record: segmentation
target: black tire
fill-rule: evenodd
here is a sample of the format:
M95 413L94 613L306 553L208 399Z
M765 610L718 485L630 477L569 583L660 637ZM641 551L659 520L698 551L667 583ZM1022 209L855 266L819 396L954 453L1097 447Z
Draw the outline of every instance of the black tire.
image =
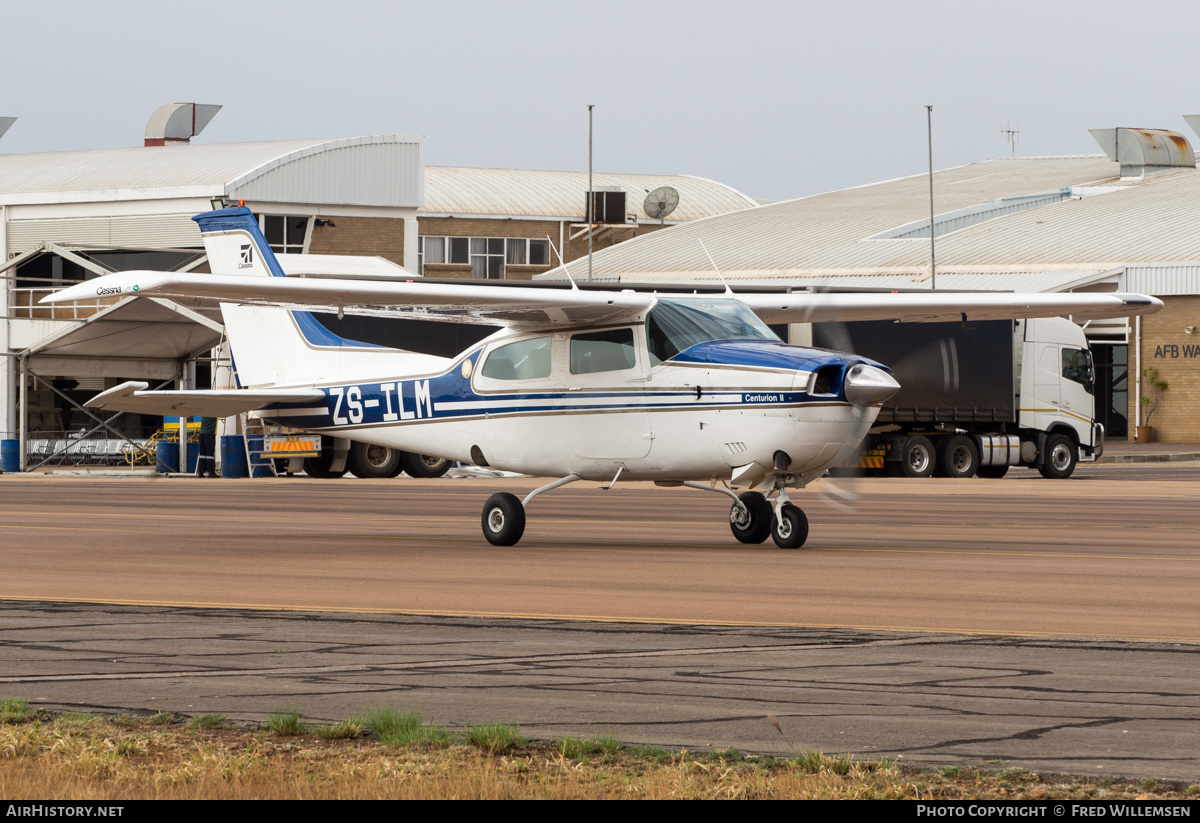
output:
M737 498L745 505L748 516L743 516L741 509L736 504L731 507L730 518L730 527L733 534L739 542L747 544L762 544L771 533L772 519L772 507L759 492L744 492Z
M489 498L483 509L481 520L483 533L488 542L496 546L511 546L516 544L522 537L526 521L524 508L520 500L510 493L496 493Z
M347 465L349 472L359 478L366 479L394 477L400 470L400 452L382 445L353 442L348 456Z
M1007 465L992 465L988 466L980 466L977 471L977 476L987 479L999 479L1004 477L1007 473L1010 467Z
M975 475L979 467L980 458L978 447L974 439L966 435L958 434L943 438L939 444L937 472L939 476L954 478L969 478Z
M1048 479L1064 479L1070 477L1074 470L1078 459L1078 449L1070 438L1063 434L1055 433L1047 436L1045 442L1041 461L1038 468L1042 476Z
M401 456L403 470L413 478L434 478L444 476L451 466L452 461L442 458L405 452Z
M791 503L787 503L782 508L783 522L772 516L771 536L778 547L784 549L797 549L803 546L807 538L809 529L807 518L803 511Z
M321 441L322 447L321 454L314 458L305 458L303 465L305 473L310 477L320 479L338 479L346 473L346 467L337 472L331 470L334 457L333 443L330 438L322 437Z
M902 445L900 462L903 476L913 478L924 478L932 475L936 467L936 452L930 439L924 436L918 435L907 438Z

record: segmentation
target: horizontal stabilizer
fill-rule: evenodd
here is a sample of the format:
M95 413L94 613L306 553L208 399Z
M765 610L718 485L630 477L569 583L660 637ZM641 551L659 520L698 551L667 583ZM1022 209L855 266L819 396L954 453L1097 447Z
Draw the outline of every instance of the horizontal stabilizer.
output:
M85 403L88 408L159 415L226 417L258 409L274 403L301 403L325 400L325 394L317 389L215 390L172 391L149 391L147 382L128 381L98 395Z

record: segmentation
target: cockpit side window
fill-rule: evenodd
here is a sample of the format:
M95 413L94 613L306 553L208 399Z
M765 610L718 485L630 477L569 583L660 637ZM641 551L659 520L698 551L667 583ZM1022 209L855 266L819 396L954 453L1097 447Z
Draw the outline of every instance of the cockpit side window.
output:
M495 349L489 354L481 373L484 377L501 380L523 380L548 378L551 373L552 364L551 351L551 338L546 336L511 343Z
M570 340L570 372L576 375L621 370L634 368L636 364L636 353L633 329L625 328L573 335Z
M652 365L656 365L699 343L715 340L738 339L752 339L779 342L779 338L744 304L736 300L726 299L691 300L672 300L660 299L647 316L646 324L648 348Z

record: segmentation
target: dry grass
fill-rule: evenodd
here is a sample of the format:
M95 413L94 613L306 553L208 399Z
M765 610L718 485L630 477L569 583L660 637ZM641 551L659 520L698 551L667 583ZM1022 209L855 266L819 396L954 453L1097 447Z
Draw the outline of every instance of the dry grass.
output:
M260 799L591 798L855 798L1000 799L1193 797L1200 788L1048 779L1022 769L988 775L967 767L951 767L939 772L907 773L890 764L870 763L806 752L787 759L752 758L731 750L700 755L656 748L616 749L607 741L558 741L548 744L513 743L502 755L486 751L497 737L485 735L478 748L452 736L436 747L417 735L407 747L359 737L332 739L314 733L282 737L267 731L194 724L181 717L119 718L50 716L26 711L0 726L0 795L10 800ZM579 759L580 754L602 752L604 756Z

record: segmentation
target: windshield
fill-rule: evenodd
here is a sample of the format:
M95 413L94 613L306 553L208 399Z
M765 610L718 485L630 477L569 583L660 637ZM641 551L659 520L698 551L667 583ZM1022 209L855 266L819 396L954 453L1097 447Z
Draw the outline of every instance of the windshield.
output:
M742 302L730 299L660 299L647 316L646 327L651 364L655 365L699 343L715 340L738 339L753 339L779 342L779 338Z

